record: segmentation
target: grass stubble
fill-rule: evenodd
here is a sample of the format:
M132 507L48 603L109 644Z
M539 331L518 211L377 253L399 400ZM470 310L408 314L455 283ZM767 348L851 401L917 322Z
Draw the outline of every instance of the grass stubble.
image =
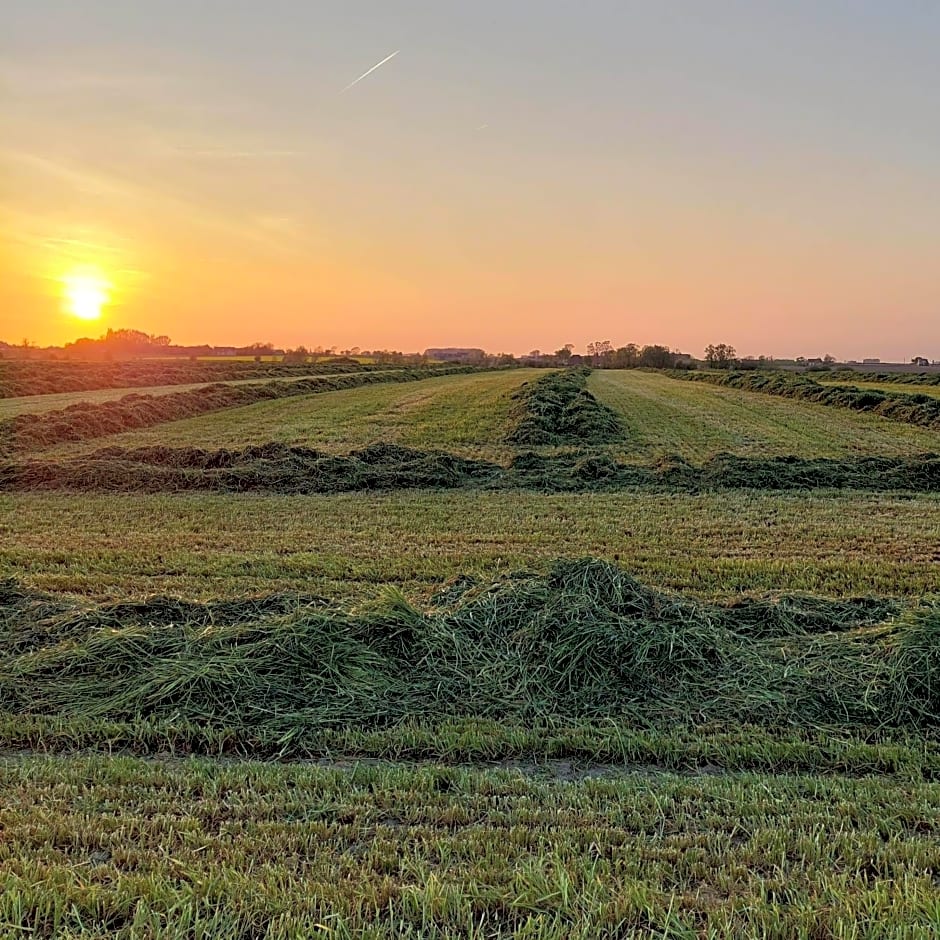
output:
M141 518L93 493L5 496L3 527L18 543L0 553L4 571L0 671L0 922L12 936L153 937L932 937L940 933L940 609L936 598L937 518L934 496L834 491L771 493L760 479L748 490L712 493L428 491L312 497L184 494L126 495ZM631 414L607 405L587 374L561 372L533 381L505 405L482 438L517 449L526 473L576 447L582 475L601 477L618 449L631 447ZM188 587L206 603L140 596L135 574L150 569L149 585ZM563 537L580 554L603 546L622 563L554 561ZM119 602L65 596L61 588L128 597ZM330 597L299 592L314 570ZM274 588L281 593L232 598L232 590ZM438 550L455 537L459 549L441 560ZM591 422L568 421L566 414L588 410ZM384 538L391 557L376 562Z

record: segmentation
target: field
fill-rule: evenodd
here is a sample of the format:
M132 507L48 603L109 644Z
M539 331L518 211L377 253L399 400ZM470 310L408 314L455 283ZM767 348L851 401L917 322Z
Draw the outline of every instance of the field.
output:
M174 938L415 937L925 938L940 935L940 497L936 430L868 412L650 372L511 370L440 376L263 401L27 453L0 467L0 870L0 936ZM350 450L361 468L403 461L424 475L362 475L340 493L316 483L348 472ZM153 476L147 493L123 485L153 456L180 469ZM245 492L249 472L274 482ZM82 472L55 475L72 461Z
M423 449L438 448L462 454L491 456L508 453L502 441L508 421L510 391L540 373L535 369L429 378L407 386L387 385L329 393L313 397L304 396L288 401L278 400L163 424L144 430L109 436L107 444L120 447L163 446L236 447L273 441L289 444L305 444L325 450L343 451L381 441ZM100 442L86 442L80 445L66 445L50 453L68 454L92 451Z
M23 414L39 414L51 411L60 410L79 403L94 404L118 400L130 394L159 396L195 390L206 386L205 381L187 384L115 388L84 391L77 391L5 398L0 398L0 420ZM285 377L237 379L226 381L225 385L255 385L273 381L289 383L309 377L300 373L299 375ZM328 375L328 372L321 372L317 375Z
M881 417L865 414L847 413L821 405L760 395L736 389L676 382L660 373L630 371L600 370L593 372L588 385L596 396L621 414L627 429L624 454L650 459L665 453L676 453L692 461L702 460L720 451L757 456L797 454L806 457L839 457L863 454L892 454L937 451L938 433L915 427L894 427Z
M940 398L940 383L925 384L871 381L860 381L840 379L839 381L821 378L817 380L823 385L839 385L850 384L862 389L869 389L886 392L902 392L910 394L922 394Z
M396 585L412 596L426 596L450 578L466 572L488 580L510 571L543 570L554 558L592 555L620 563L654 586L728 601L741 593L806 591L831 596L923 594L936 589L940 549L940 497L826 493L798 494L552 494L462 491L446 494L404 492L318 496L141 495L117 500L108 495L28 494L0 497L0 576L23 578L33 586L100 597L164 593L200 598L291 590L346 596L367 596L383 585Z

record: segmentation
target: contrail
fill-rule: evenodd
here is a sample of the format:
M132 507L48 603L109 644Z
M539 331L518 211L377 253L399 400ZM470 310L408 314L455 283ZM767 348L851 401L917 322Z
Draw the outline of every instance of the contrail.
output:
M399 54L400 50L397 50L386 57L357 78L344 88L341 90L340 94L346 92L373 72Z

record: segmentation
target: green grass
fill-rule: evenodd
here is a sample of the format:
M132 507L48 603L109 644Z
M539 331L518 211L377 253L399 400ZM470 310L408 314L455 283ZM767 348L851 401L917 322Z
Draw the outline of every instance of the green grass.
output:
M647 583L711 598L731 598L739 593L805 591L837 596L857 594L916 595L936 590L940 543L940 498L820 493L804 494L723 493L702 495L631 493L556 495L509 491L457 493L402 492L311 497L198 495L25 495L0 499L0 575L22 577L35 587L115 597L164 591L198 599L287 589L350 596L390 583L421 596L459 572L488 577L513 570L541 568L557 557L592 555L618 561Z
M10 936L199 938L394 937L430 938L763 937L771 938L932 937L940 930L940 785L889 780L726 774L693 776L640 772L567 780L549 772L464 767L357 764L328 766L36 756L9 758L0 763L0 921Z
M378 385L250 405L108 437L107 445L131 447L145 445L220 447L236 447L273 441L342 451L380 441L424 449L442 449L467 455L495 457L507 455L511 450L502 442L509 425L510 393L521 384L545 370L512 370L437 377L403 385ZM87 452L103 445L99 440L49 449L49 455Z
M722 451L749 456L846 457L856 455L890 455L932 452L938 450L938 435L930 430L902 425L883 418L809 403L695 382L681 382L661 374L631 370L597 370L589 377L588 388L597 398L620 414L626 427L624 444L614 446L613 451L641 462L668 453L675 453L696 463Z
M923 394L935 397L940 397L940 385L934 384L926 385L913 383L856 381L845 378L841 380L832 380L813 376L815 381L824 386L850 386L862 389L869 389L893 393L916 394Z
M324 377L330 373L317 373L310 376L299 375L287 377L271 377L247 379L221 380L217 383L201 382L191 384L114 388L56 393L0 399L0 420L23 414L38 414L62 409L78 403L97 404L103 402L117 400L131 394L159 396L198 389L210 384L240 385L263 384L274 382L291 382L310 377Z

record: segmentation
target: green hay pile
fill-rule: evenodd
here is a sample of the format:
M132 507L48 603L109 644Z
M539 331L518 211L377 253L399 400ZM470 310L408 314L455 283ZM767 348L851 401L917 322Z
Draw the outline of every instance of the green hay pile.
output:
M147 492L213 491L218 492L261 492L283 494L304 494L412 488L449 488L488 485L498 479L502 469L494 464L466 459L444 452L429 452L380 443L339 456L309 448L271 443L239 450L206 451L195 448L171 448L156 446L135 449L103 448L90 455L51 461L32 461L0 466L0 491L49 490Z
M83 456L0 463L0 492L46 491L182 492L193 491L304 494L412 488L516 488L546 492L601 492L635 488L668 492L696 492L729 489L790 490L833 489L872 491L940 492L940 456L929 454L910 457L869 457L836 459L783 457L763 459L720 454L698 467L673 454L648 465L621 463L602 453L542 454L526 450L516 455L508 467L438 451L422 451L381 442L341 455L286 444L270 443L236 450L156 447L133 448L105 447Z
M585 366L549 374L531 383L525 383L512 395L514 403L511 415L513 425L506 442L517 445L604 444L622 440L624 430L619 417L613 410L598 401L585 387L591 370Z
M310 364L273 362L166 360L136 360L112 362L65 362L18 360L0 361L0 398L106 389L205 383L284 377L301 377L309 375L367 371L386 368L379 365L360 365L352 360L334 360Z
M377 602L349 608L298 595L200 606L162 598L134 604L28 610L12 587L5 589L14 609L0 617L0 710L19 714L122 721L169 720L278 734L286 740L327 727L375 728L407 721L478 718L512 721L625 719L647 724L740 721L772 727L873 729L886 726L934 731L940 724L940 605L930 602L902 612L891 600L795 598L717 606L649 589L615 566L591 559L558 562L547 575L521 574L483 585L465 577L445 586L423 611L392 590Z
M98 404L78 403L61 410L35 414L26 414L0 421L0 442L6 442L7 453L29 452L63 443L91 439L200 415L223 409L240 407L263 401L307 395L380 383L415 381L435 376L472 371L473 367L454 366L366 372L362 371L287 381L240 385L214 384L200 388L157 396L132 394L117 400Z
M940 430L940 397L923 394L912 394L860 388L851 385L823 386L803 374L757 371L719 373L674 371L669 374L674 378L769 394L819 404L875 414L894 421Z

